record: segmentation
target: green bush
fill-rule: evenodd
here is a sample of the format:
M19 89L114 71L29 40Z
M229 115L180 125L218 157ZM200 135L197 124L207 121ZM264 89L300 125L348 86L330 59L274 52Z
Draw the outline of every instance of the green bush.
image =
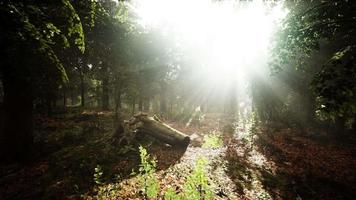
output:
M159 183L155 175L156 162L153 158L152 160L144 147L140 146L139 148L141 163L139 169L139 176L140 184L144 192L144 194L151 198L152 198L156 197L159 191Z
M222 146L223 145L223 141L221 137L217 132L214 132L208 135L205 135L203 140L204 140L202 147L205 148L218 148Z
M164 196L164 200L180 200L181 198L182 197L178 194L176 194L176 193L172 188L168 188L165 193Z
M181 194L182 198L182 199L201 200L199 199L209 200L213 198L213 191L210 185L209 184L209 180L206 174L205 168L208 162L206 158L199 158L197 161L195 168L190 176L187 177L187 182L184 184L183 189L183 193Z

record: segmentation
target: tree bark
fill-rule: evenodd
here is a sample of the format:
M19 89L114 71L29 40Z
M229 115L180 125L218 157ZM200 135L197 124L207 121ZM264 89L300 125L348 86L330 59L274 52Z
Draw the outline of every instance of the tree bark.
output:
M138 109L141 113L143 110L143 98L141 94L139 97L138 108Z
M150 108L150 98L145 98L143 102L143 111L145 112L149 112Z
M115 114L117 115L120 108L121 110L122 105L120 104L122 104L121 99L121 89L117 88L116 87L115 98Z
M135 111L136 104L136 100L137 99L133 98L132 103L132 111L131 109L132 115L134 115Z
M81 106L84 107L85 105L85 95L84 80L84 76L83 69L81 69L80 80L81 97Z
M47 96L45 101L46 101L47 112L47 116L52 116L53 112L53 108L52 99L51 95L49 95Z
M102 88L102 109L105 110L109 110L109 82L108 77L105 76L103 79Z
M64 88L63 90L63 108L66 109L67 103L67 98L66 100L67 96L66 98L66 92Z
M33 145L33 103L32 90L29 81L21 79L16 79L12 77L11 79L9 78L3 81L4 87L4 125L0 135L0 147L1 151L0 153L2 160L6 162L11 161L22 161L28 158L31 152Z
M162 90L160 96L160 112L162 113L166 113L167 111L167 103L166 94L164 90Z
M336 117L335 122L335 133L337 134L341 134L345 133L345 128L346 118L344 117L338 117L340 116Z
M156 116L152 117L148 117L147 115L143 114L139 114L135 116L135 120L132 122L135 124L138 122L142 122L142 125L138 126L137 128L139 133L147 134L164 142L173 146L187 147L188 146L190 142L190 137L185 134L175 129L164 123L157 117Z

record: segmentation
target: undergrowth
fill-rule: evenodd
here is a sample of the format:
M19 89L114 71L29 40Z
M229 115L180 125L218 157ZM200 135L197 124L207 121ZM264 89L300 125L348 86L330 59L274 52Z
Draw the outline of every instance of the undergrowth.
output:
M160 196L160 185L156 173L156 160L152 158L144 147L139 146L140 158L140 163L138 173L133 172L131 175L136 175L138 188L142 193L138 194L144 199L158 199L162 198L166 200L202 200L200 199L209 200L213 199L214 195L213 189L209 182L210 182L205 169L208 163L207 158L203 157L198 158L192 172L185 178L186 182L181 186L181 190L178 192L174 189L170 187ZM102 180L103 170L98 164L95 169L94 178L95 183L98 185L97 194L94 198L97 199L115 199L126 189L118 183L104 185Z
M153 198L156 197L159 191L159 184L158 180L155 175L156 165L156 161L155 159L151 159L149 154L148 154L146 149L139 145L139 149L141 162L139 169L139 181L144 193L145 197Z
M204 140L202 147L205 148L213 148L213 149L221 147L223 145L223 141L221 137L218 133L218 132L213 131L215 132L212 133L207 135L205 135L203 140Z

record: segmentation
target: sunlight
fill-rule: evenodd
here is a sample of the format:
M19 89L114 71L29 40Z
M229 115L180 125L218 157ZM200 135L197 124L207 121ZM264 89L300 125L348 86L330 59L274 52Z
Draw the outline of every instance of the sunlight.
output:
M151 29L160 29L165 31L170 30L169 36L180 39L179 43L183 46L188 46L193 48L196 55L192 55L203 67L205 71L206 77L211 84L225 86L232 83L238 82L244 84L246 81L246 72L253 70L257 70L256 61L266 58L270 38L276 23L286 15L287 11L283 10L281 2L276 4L256 0L251 2L229 1L216 2L204 0L153 0L149 1L139 0L135 0L132 5L135 13L139 16L138 21L144 28Z
M196 91L190 97L198 99L205 95L204 91L209 93L210 97L203 97L204 98L210 98L210 101L225 102L233 103L234 97L237 105L242 102L246 104L244 109L251 108L251 100L248 91L249 81L256 77L263 79L269 76L268 69L269 46L271 37L283 18L289 13L283 6L283 1L276 2L259 0L249 1L221 1L199 0L134 0L130 6L136 17L137 23L142 26L145 30L153 31L162 37L162 41L171 41L175 44L180 44L173 48L189 59L187 66L194 69L194 75L199 79L202 86L200 91ZM219 97L219 99L212 100L215 97Z

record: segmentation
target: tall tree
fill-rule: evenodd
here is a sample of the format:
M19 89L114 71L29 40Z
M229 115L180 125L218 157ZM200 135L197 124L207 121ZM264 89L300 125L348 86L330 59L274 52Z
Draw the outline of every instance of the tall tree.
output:
M278 73L285 70L288 66L292 66L298 71L308 74L310 78L308 82L310 87L302 89L308 92L312 98L314 97L316 112L321 118L328 118L338 122L341 119L344 128L344 119L355 120L355 95L356 89L355 76L355 63L353 57L354 47L356 44L356 31L355 27L356 19L356 5L354 1L336 0L338 1L302 1L286 2L286 5L292 8L283 24L283 29L277 33L275 40L274 53L274 60L272 69ZM326 49L327 53L321 54L321 52ZM316 60L319 62L312 62Z
M43 77L54 77L55 82L67 82L68 80L65 70L59 58L60 53L65 48L72 46L77 46L78 51L84 52L84 37L80 19L71 4L68 0L58 1L49 2L43 1L19 2L21 1L6 1L0 2L0 19L2 22L0 26L1 34L0 38L1 50L0 72L4 89L4 125L0 137L0 156L6 160L22 160L26 158L31 151L33 140L33 103L36 86L44 80Z

